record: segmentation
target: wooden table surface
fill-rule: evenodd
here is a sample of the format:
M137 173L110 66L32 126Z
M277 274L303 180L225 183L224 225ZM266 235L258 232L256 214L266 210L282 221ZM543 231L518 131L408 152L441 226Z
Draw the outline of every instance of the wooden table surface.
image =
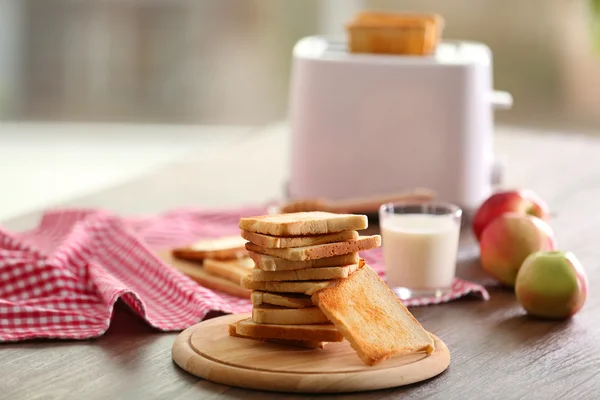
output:
M345 399L386 399L399 397L453 399L559 399L597 399L600 391L600 301L596 291L600 280L598 253L600 238L600 215L597 204L600 197L600 141L582 136L505 130L496 135L496 150L506 164L506 183L510 186L525 186L533 189L549 202L555 215L552 221L560 248L573 251L585 266L590 280L590 293L584 309L571 320L560 322L545 322L526 317L510 291L497 288L479 269L476 248L466 235L463 239L463 258L459 266L459 276L491 285L489 302L466 299L442 305L410 309L426 328L443 339L450 348L452 359L449 369L437 378L409 387L339 396ZM170 348L177 334L154 332L119 303L109 331L99 339L84 341L36 341L0 345L0 399L63 399L128 398L209 399L213 398L286 399L311 397L244 390L211 383L191 376L176 367L171 360ZM250 134L238 143L209 158L197 159L193 155L134 182L66 203L73 206L102 206L124 214L156 212L183 205L223 206L269 200L280 195L286 172L287 135L277 128ZM35 226L41 213L33 213L4 223L7 228L20 230Z

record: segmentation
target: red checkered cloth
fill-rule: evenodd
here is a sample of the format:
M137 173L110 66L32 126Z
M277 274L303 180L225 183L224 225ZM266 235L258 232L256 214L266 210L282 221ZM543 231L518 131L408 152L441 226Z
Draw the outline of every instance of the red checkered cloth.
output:
M120 299L154 328L164 331L181 330L201 320L211 311L227 313L242 313L251 311L250 301L202 287L158 258L155 251L175 246L186 244L198 239L239 234L238 222L240 217L265 214L267 210L262 207L209 211L182 209L160 215L125 219L107 211L89 210L60 210L46 213L37 228L27 232L15 233L0 228L0 343L38 338L83 339L101 336L109 328L115 302ZM490 298L483 286L457 279L454 284L454 292L443 299L417 299L404 302L408 307L445 302L471 294L483 299ZM361 254L370 265L383 276L381 249L374 249Z

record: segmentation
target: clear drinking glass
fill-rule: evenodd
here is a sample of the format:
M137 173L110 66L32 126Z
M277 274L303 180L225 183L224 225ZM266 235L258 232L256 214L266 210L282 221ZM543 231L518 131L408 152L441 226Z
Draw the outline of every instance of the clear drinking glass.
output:
M455 277L462 210L456 205L443 202L428 202L424 203L388 203L381 206L379 212L379 218L385 267L388 285L402 300L417 297L440 297L450 293L453 281Z

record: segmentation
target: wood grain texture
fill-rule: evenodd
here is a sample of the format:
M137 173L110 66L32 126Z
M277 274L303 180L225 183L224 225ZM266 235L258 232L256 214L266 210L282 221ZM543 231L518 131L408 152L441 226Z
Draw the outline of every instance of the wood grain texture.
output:
M211 381L239 387L273 391L307 393L340 393L383 389L411 384L437 376L447 368L450 362L450 354L447 347L439 338L435 338L436 351L430 355L420 352L390 359L379 365L371 367L364 365L347 341L327 344L324 349L306 349L256 341L229 336L227 326L241 319L248 318L249 314L225 316L202 322L187 329L179 335L173 345L172 354L174 361L183 369L192 374Z
M410 308L426 329L441 337L451 350L452 362L447 371L433 380L405 387L353 394L321 396L317 399L380 400L403 398L453 400L473 399L596 399L600 390L598 371L600 359L600 265L598 258L600 215L597 204L600 194L600 140L577 135L539 134L512 130L496 134L496 151L506 164L505 178L507 186L532 188L551 205L553 216L550 224L555 230L559 247L573 251L583 264L589 277L590 295L582 311L570 320L559 322L541 321L526 317L510 291L499 288L479 267L477 249L468 231L463 231L458 276L487 285L492 299L486 302L468 298L442 305ZM196 378L178 368L171 358L171 347L178 333L162 333L149 329L119 301L110 329L102 338L84 341L35 341L0 345L1 397L9 399L71 399L128 398L284 400L312 398L304 395L272 393L235 388ZM139 179L99 193L65 202L61 206L100 207L126 214L162 212L171 208L188 205L219 207L258 203L281 196L285 181L286 153L267 150L287 147L287 136L280 131L264 131L207 158L187 158ZM6 221L3 227L20 230L36 226L42 211ZM377 234L376 226L371 226L364 234ZM246 176L263 176L268 178L249 180ZM247 163L247 154L253 154L252 163Z

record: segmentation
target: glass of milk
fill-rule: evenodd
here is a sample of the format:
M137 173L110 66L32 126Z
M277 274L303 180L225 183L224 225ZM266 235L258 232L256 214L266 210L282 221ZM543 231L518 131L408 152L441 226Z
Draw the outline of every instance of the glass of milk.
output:
M457 257L462 210L457 205L441 202L427 202L425 203L388 203L381 206L379 212L384 260L388 286L402 299L421 297L440 297L450 293L456 270Z

